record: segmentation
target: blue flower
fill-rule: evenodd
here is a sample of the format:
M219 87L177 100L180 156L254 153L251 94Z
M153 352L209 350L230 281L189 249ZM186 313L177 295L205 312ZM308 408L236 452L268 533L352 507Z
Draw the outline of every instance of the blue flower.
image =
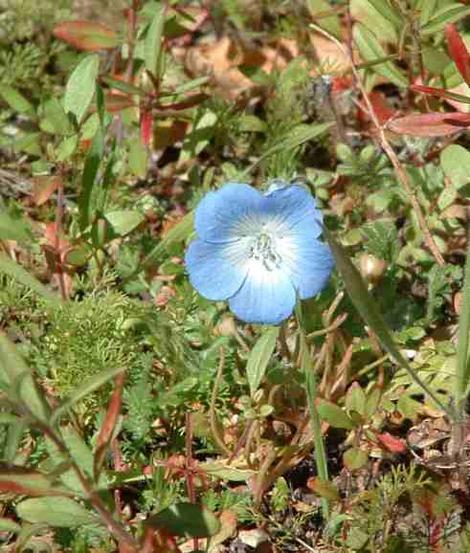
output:
M319 238L322 231L322 217L312 196L306 188L297 184L290 185L277 179L265 194L246 184L231 182L214 192L208 193L198 205L195 215L195 226L198 238L189 245L185 260L191 283L201 295L211 300L228 300L230 308L238 318L246 322L277 325L292 314L297 298L306 299L317 295L326 285L333 267L333 258L330 250Z

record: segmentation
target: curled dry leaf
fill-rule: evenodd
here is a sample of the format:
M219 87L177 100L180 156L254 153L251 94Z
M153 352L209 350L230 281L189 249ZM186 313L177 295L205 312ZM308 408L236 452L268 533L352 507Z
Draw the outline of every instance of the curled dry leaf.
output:
M283 39L277 42L276 48L265 46L261 48L246 48L242 47L226 36L215 42L200 44L187 50L176 52L182 58L189 73L194 76L206 75L212 78L221 95L233 100L243 92L255 88L256 84L242 73L239 66L257 67L269 74L275 67L281 69L290 61L298 55L298 50L294 41Z

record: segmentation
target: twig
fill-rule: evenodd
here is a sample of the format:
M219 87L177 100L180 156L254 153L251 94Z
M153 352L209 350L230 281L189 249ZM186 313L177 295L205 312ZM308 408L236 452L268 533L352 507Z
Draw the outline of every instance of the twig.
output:
M408 175L398 159L397 155L388 141L384 130L379 121L362 81L351 54L338 39L323 29L314 24L309 24L313 29L335 43L342 52L348 59L354 77L358 88L363 98L367 112L376 130L379 142L382 148L387 155L394 168L396 174L405 191L417 217L419 226L423 234L424 240L436 261L440 266L445 265L445 261L436 244L425 219L424 215L415 193L411 185Z

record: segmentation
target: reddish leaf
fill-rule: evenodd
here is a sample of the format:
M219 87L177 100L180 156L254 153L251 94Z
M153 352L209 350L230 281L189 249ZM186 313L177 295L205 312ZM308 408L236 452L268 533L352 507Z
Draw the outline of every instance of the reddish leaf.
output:
M80 50L93 51L98 51L104 49L111 49L119 45L119 39L117 33L100 23L82 20L68 21L59 24L54 28L53 33L55 37L67 43Z
M39 176L32 179L32 187L33 199L36 205L39 206L45 203L57 189L62 180L59 176L49 175L45 175L43 176Z
M415 113L390 121L387 126L388 129L398 134L406 134L421 137L429 137L449 135L466 128L470 126L470 114L462 113L427 113L425 114Z
M420 85L411 85L410 88L412 91L444 98L455 102L470 103L470 97L462 95L449 91L445 89L426 86Z
M377 434L377 438L380 443L384 448L393 453L404 453L407 449L406 442L402 439L397 438L393 436L387 432L383 432L385 433Z
M107 447L111 440L120 412L122 404L122 396L125 376L124 371L116 376L115 381L115 388L111 397L106 415L101 427L97 440L96 445L94 464L94 471L97 476L104 460Z
M151 110L147 108L141 108L140 119L140 135L141 141L144 146L148 146L150 142L152 134L153 123L153 119Z
M458 70L467 84L470 84L470 55L464 42L457 30L455 24L447 24L445 31L449 53L456 65Z

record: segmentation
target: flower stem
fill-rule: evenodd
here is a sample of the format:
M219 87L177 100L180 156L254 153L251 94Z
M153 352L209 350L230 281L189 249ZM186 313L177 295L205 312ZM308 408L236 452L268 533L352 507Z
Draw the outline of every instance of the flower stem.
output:
M313 433L315 462L318 476L321 480L329 481L327 458L321 428L321 419L315 404L317 396L317 382L310 349L308 345L305 333L302 327L301 309L298 303L297 310L297 316L299 325L300 353L301 369L304 370L307 401ZM322 498L322 512L325 519L327 518L329 511L329 505L327 500Z

